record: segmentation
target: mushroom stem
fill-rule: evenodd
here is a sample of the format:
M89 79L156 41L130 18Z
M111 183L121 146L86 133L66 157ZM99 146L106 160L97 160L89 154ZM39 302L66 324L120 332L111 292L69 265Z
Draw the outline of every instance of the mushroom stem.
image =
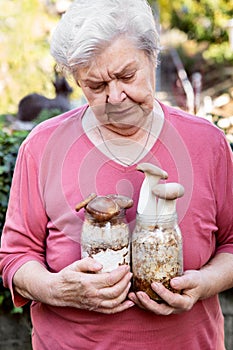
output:
M95 193L91 193L87 198L80 202L76 205L75 209L77 212L81 209L85 207L86 207L87 204L94 199L97 195Z
M158 184L154 187L152 191L157 198L158 196L157 215L172 215L176 213L176 200L184 195L184 187L181 185L177 183L167 183L165 184Z
M154 216L156 215L157 207L156 199L154 194L152 190L158 183L160 179L167 179L168 175L167 172L156 166L152 164L148 163L142 163L137 166L137 170L141 171L145 174L145 178L142 184L140 191L138 204L137 211L139 214L146 215Z

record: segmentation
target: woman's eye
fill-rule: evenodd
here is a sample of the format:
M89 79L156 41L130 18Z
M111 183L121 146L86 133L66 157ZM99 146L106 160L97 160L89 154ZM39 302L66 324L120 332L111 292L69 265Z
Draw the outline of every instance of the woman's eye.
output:
M93 85L89 86L90 89L97 92L104 90L105 86L105 84L101 84L97 85Z
M135 73L127 75L126 75L121 78L123 81L128 81L134 78L135 74Z

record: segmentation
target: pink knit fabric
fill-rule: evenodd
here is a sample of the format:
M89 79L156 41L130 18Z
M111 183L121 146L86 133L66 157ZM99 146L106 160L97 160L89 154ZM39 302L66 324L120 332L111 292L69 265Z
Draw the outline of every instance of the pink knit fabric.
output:
M35 128L21 146L16 166L5 227L2 237L1 257L1 269L5 285L11 289L15 305L24 305L27 301L15 292L12 287L12 278L16 270L27 261L36 260L48 268L51 272L56 272L80 258L80 235L83 219L83 212L76 213L74 208L76 204L92 192L99 194L119 193L134 198L134 207L128 210L127 217L133 231L140 187L144 177L142 173L136 171L136 165L125 167L111 161L96 148L82 131L81 119L87 105L47 121ZM233 178L232 153L221 131L201 118L191 116L181 111L162 105L165 115L165 123L158 140L142 161L157 164L169 173L168 182L177 181L185 187L185 196L178 201L178 216L184 244L184 269L200 269L214 254L224 252L233 253L233 193L232 184ZM129 350L169 349L178 350L224 350L223 329L223 318L217 296L199 302L188 312L182 314L161 317L134 307L116 315L106 315L77 309L52 307L34 301L31 308L33 324L33 345L36 350L54 349Z

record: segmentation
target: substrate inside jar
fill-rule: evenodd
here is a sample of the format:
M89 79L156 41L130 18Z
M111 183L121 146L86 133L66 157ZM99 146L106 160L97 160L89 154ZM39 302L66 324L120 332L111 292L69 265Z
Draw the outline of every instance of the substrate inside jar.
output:
M174 228L168 228L158 227L151 231L146 230L138 223L134 233L132 244L132 256L133 280L133 287L134 291L145 291L152 299L157 301L162 299L151 289L151 282L159 282L164 284L164 286L173 292L177 293L178 291L171 288L170 283L171 279L182 274L183 270L182 247L182 237L178 226Z
M93 258L102 264L103 268L100 272L107 272L111 271L121 265L126 264L130 264L129 232L128 225L124 221L115 219L110 221L99 223L92 220L86 219L83 225L81 247L82 245L82 258L89 256Z

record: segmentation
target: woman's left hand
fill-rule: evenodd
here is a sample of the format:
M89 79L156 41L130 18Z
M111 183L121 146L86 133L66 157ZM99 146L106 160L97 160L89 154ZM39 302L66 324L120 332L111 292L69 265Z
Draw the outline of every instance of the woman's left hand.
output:
M174 293L165 288L162 284L152 283L152 289L166 302L161 304L154 301L145 293L140 291L135 293L129 293L129 299L142 308L153 312L158 315L165 315L176 314L190 310L197 301L203 299L210 297L233 287L233 254L229 253L218 253L208 263L199 270L187 270L182 276L173 278L170 283L172 288L182 291L182 294Z
M183 276L175 278L171 280L171 285L174 289L178 290L182 290L182 294L174 293L170 291L161 284L159 283L152 283L151 287L166 303L158 303L154 301L145 293L141 291L134 293L129 293L129 299L142 308L153 312L158 315L165 315L176 314L190 310L193 306L200 298L205 292L205 282L202 277L202 273L200 271L190 270L185 272Z

